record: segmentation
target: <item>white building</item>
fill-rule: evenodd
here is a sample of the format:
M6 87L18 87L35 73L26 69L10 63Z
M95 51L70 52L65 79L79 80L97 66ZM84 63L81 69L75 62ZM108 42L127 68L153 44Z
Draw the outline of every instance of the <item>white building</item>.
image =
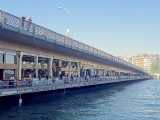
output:
M132 64L136 65L148 71L149 72L151 72L153 62L154 63L156 63L157 67L156 69L159 69L159 55L155 54L154 55L152 54L139 54L141 55L133 56L132 59Z

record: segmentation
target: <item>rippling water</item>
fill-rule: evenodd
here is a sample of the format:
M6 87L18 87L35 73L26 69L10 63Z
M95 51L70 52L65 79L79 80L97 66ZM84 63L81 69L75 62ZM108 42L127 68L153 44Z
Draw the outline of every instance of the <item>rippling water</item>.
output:
M133 82L107 85L93 87L80 89L71 89L66 90L66 93L63 97L63 91L54 91L35 94L26 95L22 95L23 101L23 106L19 108L17 104L18 102L19 96L16 96L0 98L0 120L160 120L160 80L144 80L146 81Z

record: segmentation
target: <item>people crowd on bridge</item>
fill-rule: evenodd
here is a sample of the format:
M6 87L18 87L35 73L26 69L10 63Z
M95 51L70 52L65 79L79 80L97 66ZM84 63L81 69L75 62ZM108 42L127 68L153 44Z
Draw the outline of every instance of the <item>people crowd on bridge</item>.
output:
M31 23L32 23L32 20L30 16L26 22L26 16L23 15L21 18L22 20L22 28L23 30L25 26L26 27L28 31L29 31ZM26 23L26 24L25 25L25 23Z

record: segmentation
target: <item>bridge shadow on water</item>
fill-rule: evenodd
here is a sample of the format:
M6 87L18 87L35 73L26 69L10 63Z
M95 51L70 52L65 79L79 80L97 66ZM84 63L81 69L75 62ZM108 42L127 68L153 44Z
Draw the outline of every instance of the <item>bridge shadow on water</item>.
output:
M111 101L115 101L118 96L119 95L123 97L124 97L125 92L128 87L136 86L139 82L144 82L142 81L128 81L130 82L126 82L107 84L103 85L86 87L78 88L66 89L64 95L64 90L49 91L45 92L26 94L22 95L23 103L22 107L18 107L18 105L19 95L13 96L1 97L0 100L0 120L22 120L20 119L27 120L57 120L65 119L66 120L72 120L73 115L81 113L84 113L85 110L92 109L97 109L99 105L107 104L108 106L111 105Z

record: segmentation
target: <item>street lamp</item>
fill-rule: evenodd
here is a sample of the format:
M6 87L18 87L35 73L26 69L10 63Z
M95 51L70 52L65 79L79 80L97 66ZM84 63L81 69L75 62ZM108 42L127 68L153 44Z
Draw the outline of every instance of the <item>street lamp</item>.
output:
M70 13L68 9L67 8L59 7L59 9L63 9L67 11L68 13L68 22L67 35L65 36L70 37L70 32L69 28L70 24Z

